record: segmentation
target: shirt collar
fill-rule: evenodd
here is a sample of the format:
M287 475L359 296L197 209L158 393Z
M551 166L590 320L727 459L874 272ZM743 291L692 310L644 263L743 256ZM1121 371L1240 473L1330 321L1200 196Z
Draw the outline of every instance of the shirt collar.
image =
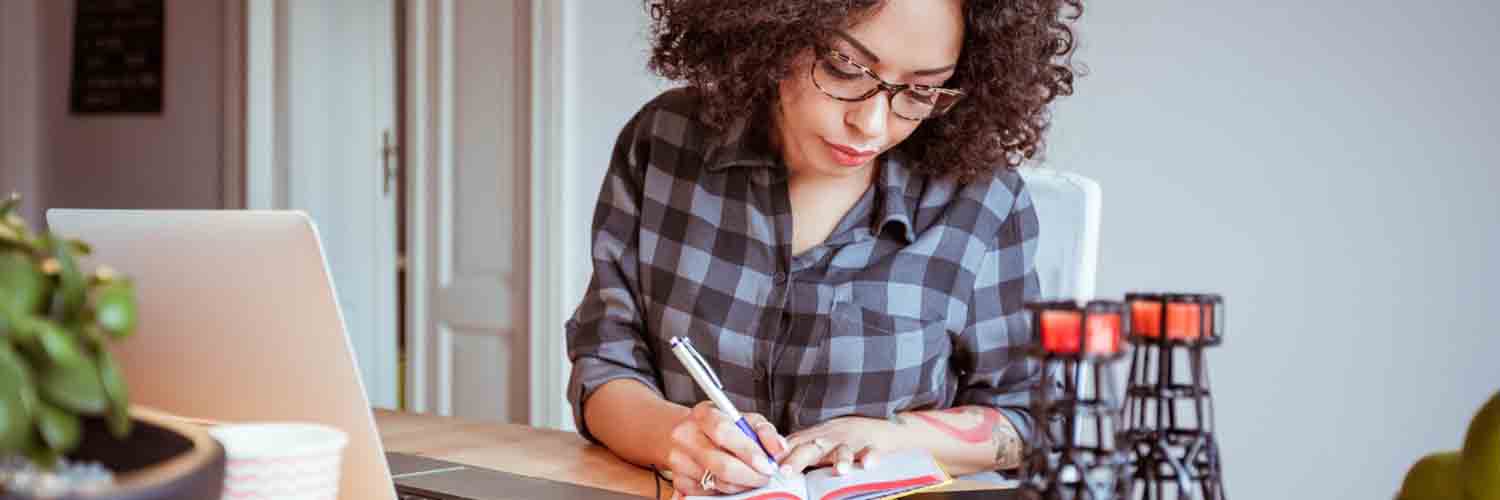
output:
M878 157L881 164L876 184L879 203L878 211L872 219L871 234L877 236L892 223L897 224L896 235L904 237L907 244L916 240L912 222L912 211L908 201L917 199L921 187L911 184L914 180L903 154L894 149ZM717 135L706 156L706 164L709 171L720 171L734 166L773 167L780 164L767 139L767 128L755 125L766 121L742 117L730 124L722 134Z
M876 185L879 189L880 201L879 211L873 219L874 225L871 229L871 233L877 236L893 223L897 223L896 234L904 237L907 244L916 240L912 222L912 212L909 202L918 199L919 186L913 185L913 176L907 167L905 157L900 151L893 149L880 156L881 166Z

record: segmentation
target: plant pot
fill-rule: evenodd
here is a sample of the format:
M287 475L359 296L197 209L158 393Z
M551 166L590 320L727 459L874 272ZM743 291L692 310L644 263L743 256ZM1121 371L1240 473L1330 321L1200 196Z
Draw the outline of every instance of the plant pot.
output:
M206 429L153 410L137 406L131 408L133 423L131 434L124 440L115 439L108 431L104 420L96 418L85 419L82 439L78 448L67 456L71 462L99 462L115 473L115 486L107 491L84 496L71 496L63 498L83 500L218 500L222 496L226 459L222 446L207 433ZM0 495L0 500L18 500L26 498L12 495Z

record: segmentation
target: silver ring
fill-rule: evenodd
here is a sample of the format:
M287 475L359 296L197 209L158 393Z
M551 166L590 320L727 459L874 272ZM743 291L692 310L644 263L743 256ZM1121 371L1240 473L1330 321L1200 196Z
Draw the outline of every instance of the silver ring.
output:
M704 475L700 478L699 484L702 489L709 491L715 491L715 481L711 470L705 470Z

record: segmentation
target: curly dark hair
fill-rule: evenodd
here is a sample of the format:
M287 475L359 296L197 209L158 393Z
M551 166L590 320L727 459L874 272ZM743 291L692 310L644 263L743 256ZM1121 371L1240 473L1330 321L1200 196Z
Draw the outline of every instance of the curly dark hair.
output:
M946 114L927 120L897 147L913 160L912 170L926 175L955 175L964 180L992 173L998 167L1014 168L1040 154L1050 121L1049 105L1056 97L1072 95L1075 70L1071 61L1076 38L1072 26L1082 14L1082 0L962 0L966 34L955 73L945 86L960 88L968 95ZM777 84L791 72L794 59L806 49L828 43L837 30L848 29L876 12L883 0L657 0L645 2L651 14L649 68L666 79L681 82L702 99L701 121L720 130L735 118L767 110L777 95Z

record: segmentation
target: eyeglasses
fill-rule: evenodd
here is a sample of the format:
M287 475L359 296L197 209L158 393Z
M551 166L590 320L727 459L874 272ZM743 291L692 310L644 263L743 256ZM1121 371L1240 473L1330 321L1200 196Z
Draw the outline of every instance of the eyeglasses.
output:
M893 84L880 79L873 71L835 50L822 50L822 56L812 67L812 78L814 85L831 98L848 102L862 101L882 92L891 93L891 107L894 114L903 119L918 121L938 116L948 111L965 94L959 90L916 84Z

